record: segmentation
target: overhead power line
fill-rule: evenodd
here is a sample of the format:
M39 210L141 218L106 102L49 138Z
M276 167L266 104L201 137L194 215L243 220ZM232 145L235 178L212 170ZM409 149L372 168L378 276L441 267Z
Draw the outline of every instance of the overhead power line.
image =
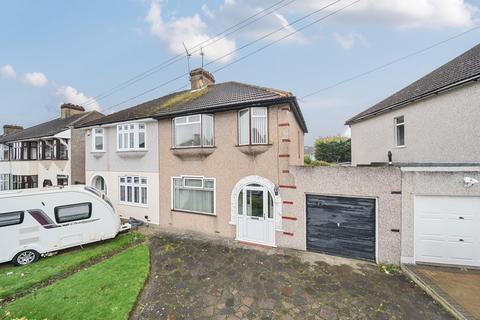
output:
M319 18L292 32L259 48L254 51L215 70L213 73L220 71L261 51L281 41L294 35L295 34L324 20L331 16L336 14L348 8L361 1L362 0L356 0L347 5L335 10L328 14ZM306 19L311 16L320 12L344 0L337 0L325 5L325 6L297 19L291 23L275 30L230 52L219 57L207 63L205 67L248 47L270 36L296 24ZM125 103L133 100L144 95L163 87L188 75L188 73L184 73L160 84L113 105L103 110L103 111L107 111Z
M191 54L199 52L203 49L214 44L232 34L258 21L280 9L281 9L298 0L281 0L266 8L248 17L233 25L212 37L197 44L187 49ZM82 105L87 106L112 95L117 92L138 82L184 59L184 54L183 53L174 56L134 76L123 82L104 92L86 100Z
M422 53L453 40L471 32L480 29L480 25L470 29L438 42L403 56L395 59L376 67L358 74L345 79L330 85L309 93L301 97L300 99L305 99L312 96L331 89L341 85L360 78L380 70L397 63Z

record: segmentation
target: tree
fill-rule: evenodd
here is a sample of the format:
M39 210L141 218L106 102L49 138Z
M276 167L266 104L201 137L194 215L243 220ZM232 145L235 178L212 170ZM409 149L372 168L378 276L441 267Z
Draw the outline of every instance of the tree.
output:
M351 161L351 140L345 137L341 136L334 136L332 137L326 137L317 139L315 143L315 158L320 161L324 161L332 163L349 162Z

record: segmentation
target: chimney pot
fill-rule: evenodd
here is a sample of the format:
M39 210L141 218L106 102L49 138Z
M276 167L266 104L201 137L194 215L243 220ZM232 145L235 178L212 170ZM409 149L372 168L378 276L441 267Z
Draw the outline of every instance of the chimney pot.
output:
M200 89L215 83L215 79L213 75L209 72L202 68L198 68L191 71L190 74L191 89L194 90Z
M73 104L71 103L65 103L60 106L61 116L62 119L78 114L85 112L85 110L82 106Z
M5 135L15 133L23 130L24 129L23 126L15 125L11 125L7 124L3 126L3 134Z

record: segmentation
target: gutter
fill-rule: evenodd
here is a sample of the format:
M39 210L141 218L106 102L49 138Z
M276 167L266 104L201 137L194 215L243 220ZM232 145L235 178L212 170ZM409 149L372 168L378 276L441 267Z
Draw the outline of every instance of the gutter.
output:
M395 104L389 106L382 109L362 116L357 118L353 118L345 122L345 125L350 125L362 121L393 110L404 106L427 98L433 95L439 94L443 92L473 81L480 81L480 74L457 82L434 90L415 97Z

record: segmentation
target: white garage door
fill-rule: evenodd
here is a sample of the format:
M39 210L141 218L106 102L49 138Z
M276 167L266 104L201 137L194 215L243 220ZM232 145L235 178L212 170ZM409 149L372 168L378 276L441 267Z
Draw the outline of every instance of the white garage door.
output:
M480 197L459 197L437 196L416 196L414 201L415 211L415 260L418 262L425 262L445 264L473 266L480 266Z

